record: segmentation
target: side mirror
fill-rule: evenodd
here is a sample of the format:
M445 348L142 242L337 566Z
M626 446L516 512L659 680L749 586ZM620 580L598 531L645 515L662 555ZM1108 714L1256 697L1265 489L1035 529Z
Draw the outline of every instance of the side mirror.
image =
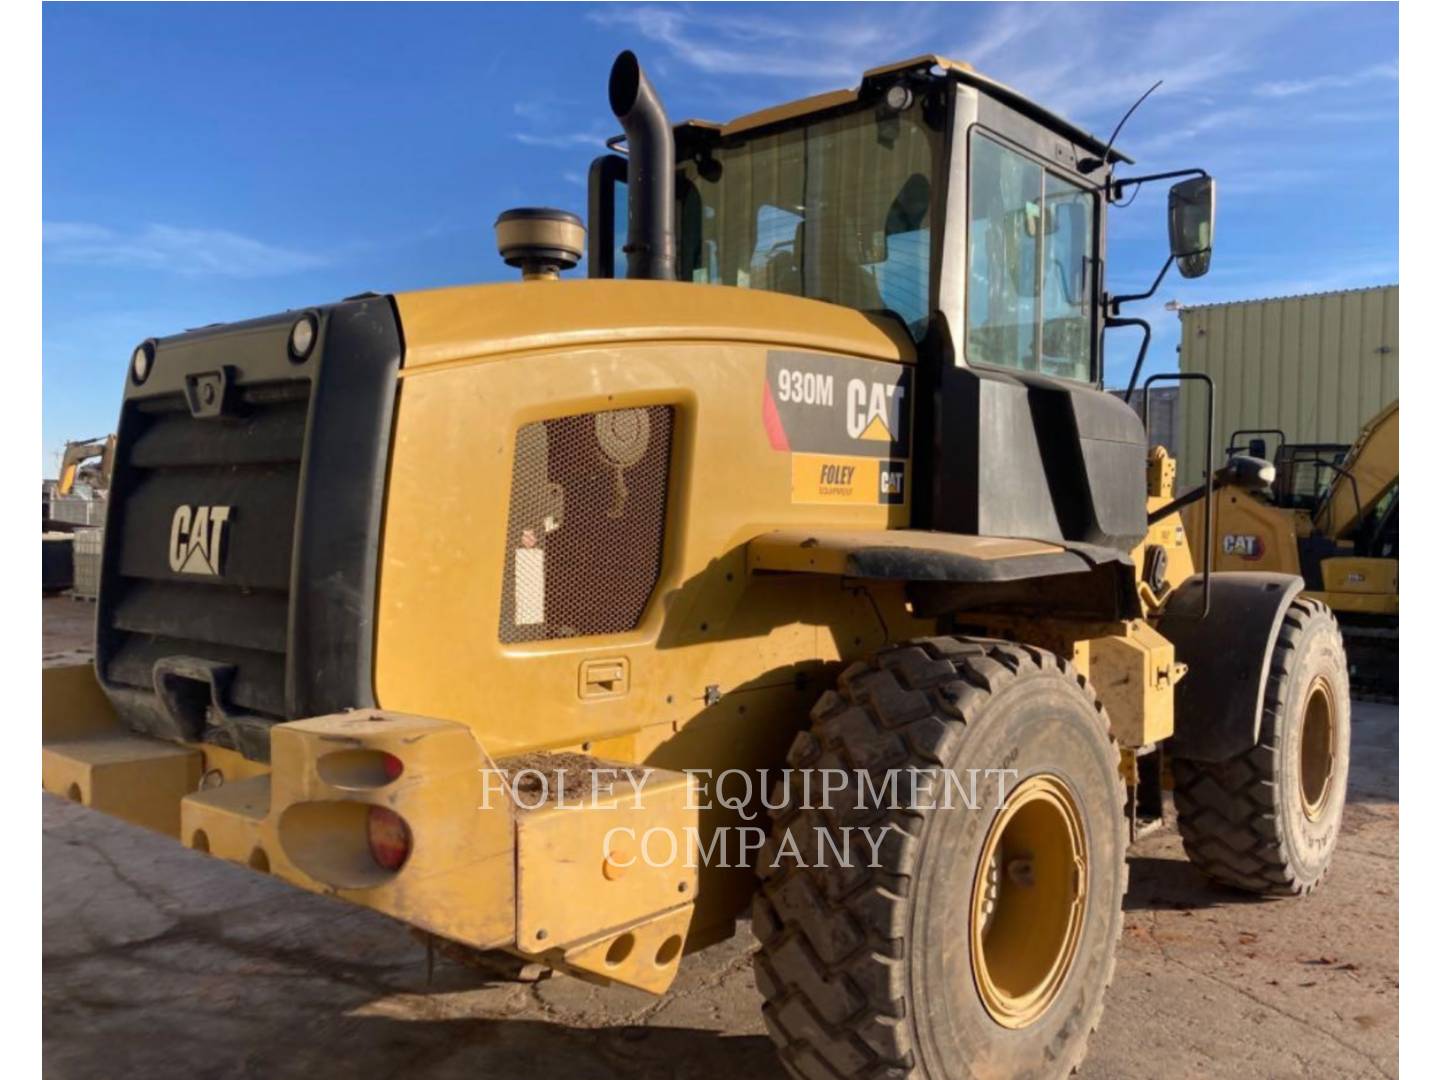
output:
M1186 278L1197 278L1208 272L1213 244L1213 226L1215 211L1215 186L1213 178L1205 176L1181 181L1170 188L1168 213L1170 250L1181 275Z

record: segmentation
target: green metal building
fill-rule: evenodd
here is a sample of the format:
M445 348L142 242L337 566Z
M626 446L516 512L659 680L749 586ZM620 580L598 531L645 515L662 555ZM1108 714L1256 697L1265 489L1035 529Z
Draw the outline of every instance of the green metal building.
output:
M1207 373L1216 380L1215 445L1217 460L1222 460L1229 435L1239 429L1282 429L1290 442L1351 442L1365 422L1383 406L1399 397L1398 284L1351 290L1180 308L1182 331L1180 370ZM1184 487L1199 482L1203 475L1205 402L1203 390L1189 383L1181 395L1181 436L1177 452L1180 482Z

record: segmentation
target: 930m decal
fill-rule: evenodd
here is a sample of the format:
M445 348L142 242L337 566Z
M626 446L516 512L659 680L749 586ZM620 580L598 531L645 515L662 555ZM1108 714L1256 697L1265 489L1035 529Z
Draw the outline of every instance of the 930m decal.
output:
M808 453L830 453L882 458L909 457L912 369L899 364L771 350L768 356L764 409L767 431L774 449Z
M910 454L913 371L902 364L772 350L768 355L762 417L772 448L792 454L792 501L801 503L900 504L907 501L906 467Z

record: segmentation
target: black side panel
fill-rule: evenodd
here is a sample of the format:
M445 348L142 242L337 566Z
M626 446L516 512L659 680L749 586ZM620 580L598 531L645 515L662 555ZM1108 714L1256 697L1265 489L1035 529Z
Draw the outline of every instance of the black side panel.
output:
M306 455L302 463L293 571L287 697L289 715L300 717L374 705L372 661L376 578L386 470L389 458L396 379L403 351L398 327L389 298L376 297L340 304L329 313L324 356L311 402Z
M1056 541L1065 539L1047 475L1046 458L1031 412L1027 388L1016 379L956 367L945 373L941 403L942 425L935 480L941 490L934 500L934 529L980 536L1019 537Z
M1139 418L1124 403L1093 388L1037 375L966 368L946 364L939 373L934 398L937 419L928 447L932 494L922 504L930 519L922 524L948 532L1078 542L1129 552L1146 533L1145 434Z
M1148 443L1144 426L1137 414L1120 398L1088 387L1072 387L1053 383L1049 392L1066 399L1074 416L1090 516L1087 526L1095 531L1089 542L1118 545L1128 550L1143 539L1147 531L1146 496L1146 463Z
M920 548L890 547L858 548L847 557L846 576L870 580L898 580L910 582L941 582L963 584L976 584L1089 572L1092 564L1079 553L1064 551L998 559L988 559Z
M1201 620L1204 593L1201 575L1192 576L1175 589L1158 623L1159 632L1175 645L1176 660L1189 666L1175 691L1175 733L1168 747L1175 756L1203 762L1221 762L1253 748L1259 736L1263 692L1274 646L1286 609L1303 587L1303 580L1291 575L1254 572L1218 572L1211 575L1211 602L1209 614Z
M907 596L918 616L933 617L971 612L1000 611L1010 614L1106 621L1136 618L1141 615L1133 563L1125 553L1098 546L1072 543L1061 553L994 560L966 567L961 561L912 567L916 572L905 575ZM861 550L852 559L852 576L866 576L853 571L865 567L872 552ZM893 569L907 569L903 562Z

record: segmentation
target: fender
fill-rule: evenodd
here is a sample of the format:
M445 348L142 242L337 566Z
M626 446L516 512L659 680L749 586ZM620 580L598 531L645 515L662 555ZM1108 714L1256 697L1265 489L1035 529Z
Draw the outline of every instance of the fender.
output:
M864 580L904 582L916 614L928 618L966 611L994 610L1105 621L1139 618L1141 609L1135 586L1135 569L1127 552L1088 543L981 536L910 529L849 530L821 528L776 530L754 538L747 545L747 564L753 572L826 574Z
M1175 732L1169 743L1170 752L1179 757L1215 764L1250 750L1258 742L1263 701L1274 645L1287 608L1305 584L1300 577L1286 574L1253 572L1219 572L1212 574L1210 611L1200 619L1204 595L1202 575L1193 575L1175 589L1158 622L1159 632L1174 644L1176 659L1188 666L1188 673L1175 688Z

